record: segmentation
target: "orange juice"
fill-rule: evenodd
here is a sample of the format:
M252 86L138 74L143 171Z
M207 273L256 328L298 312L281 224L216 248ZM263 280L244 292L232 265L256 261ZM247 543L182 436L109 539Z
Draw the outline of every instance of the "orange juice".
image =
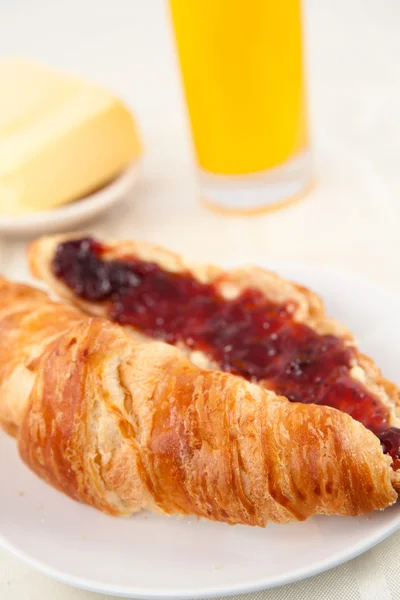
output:
M261 172L283 164L307 147L307 130L302 51L301 0L170 0L171 9L195 148L199 164L206 172L222 175L241 175Z

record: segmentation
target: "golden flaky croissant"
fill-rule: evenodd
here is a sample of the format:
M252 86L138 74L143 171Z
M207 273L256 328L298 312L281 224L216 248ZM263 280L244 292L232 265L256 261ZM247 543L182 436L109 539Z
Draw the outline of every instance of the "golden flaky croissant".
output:
M76 309L50 301L47 295L30 287L0 280L0 424L17 439L20 453L27 465L43 479L73 498L115 515L127 515L143 509L169 514L190 514L226 522L264 526L269 520L280 523L304 519L314 514L356 515L383 508L393 503L398 497L393 485L396 476L376 436L348 415L330 407L293 403L241 378L224 372L199 369L176 347L159 342L137 342L119 326L101 318L85 316Z

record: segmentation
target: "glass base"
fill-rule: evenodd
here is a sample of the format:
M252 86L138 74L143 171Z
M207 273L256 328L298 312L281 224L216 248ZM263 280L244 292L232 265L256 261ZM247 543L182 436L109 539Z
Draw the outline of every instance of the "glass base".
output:
M276 208L281 204L285 204L297 198L311 186L311 152L307 150L278 167L258 173L246 175L218 175L200 170L200 185L204 202L220 210L234 212L254 212Z

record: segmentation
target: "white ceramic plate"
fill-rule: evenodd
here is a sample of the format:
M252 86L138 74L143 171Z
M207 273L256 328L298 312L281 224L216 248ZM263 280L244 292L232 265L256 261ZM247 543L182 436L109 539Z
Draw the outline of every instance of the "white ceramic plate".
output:
M19 216L0 215L0 232L9 236L18 235L49 233L65 230L69 230L78 226L99 215L124 197L132 188L137 181L139 170L139 162L134 162L120 175L110 183L94 193L76 201L51 210L34 212Z
M203 598L243 593L293 582L331 568L369 549L400 527L400 506L361 518L315 517L303 523L269 526L265 529L226 525L188 518L182 519L168 518L144 513L128 519L116 519L69 500L35 477L18 459L14 441L0 433L0 478L2 482L0 498L0 544L45 574L72 585L100 592L138 598ZM395 318L400 303L397 297L350 274L292 264L267 265L315 289L327 299L328 312L339 318L353 329L363 349L374 357L388 377L396 379L400 349L400 321Z

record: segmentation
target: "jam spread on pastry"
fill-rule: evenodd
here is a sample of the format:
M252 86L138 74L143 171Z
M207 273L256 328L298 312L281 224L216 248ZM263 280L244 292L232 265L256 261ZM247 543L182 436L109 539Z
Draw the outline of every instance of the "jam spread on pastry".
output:
M378 436L384 450L394 459L393 468L400 468L400 429L390 427L388 410L384 403L350 374L356 349L335 335L322 335L307 325L296 321L293 316L295 306L293 302L279 304L269 301L259 290L248 288L233 299L223 298L214 283L201 283L188 272L172 272L165 270L154 262L147 262L128 255L119 260L102 260L107 247L91 238L82 238L59 243L52 264L53 272L79 297L90 302L102 302L106 304L108 317L122 325L129 325L151 337L203 352L224 371L233 373L255 382L263 382L265 386L295 402L310 403L331 406L349 414Z
M392 467L395 471L396 470L400 469L400 429L395 427L391 427L377 434L382 446L384 453L388 454L393 458Z

